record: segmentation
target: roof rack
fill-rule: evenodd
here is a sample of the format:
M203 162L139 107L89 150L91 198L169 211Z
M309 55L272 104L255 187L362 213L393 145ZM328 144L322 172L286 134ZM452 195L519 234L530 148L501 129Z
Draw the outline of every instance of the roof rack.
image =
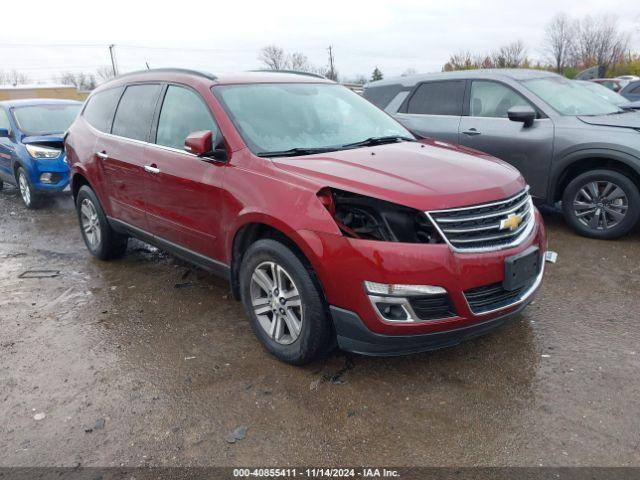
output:
M134 75L138 75L148 73L179 73L195 75L200 76L206 78L210 80L217 80L216 76L207 72L200 71L196 70L179 68L153 68L155 69L137 70L139 71L128 72L117 76L116 78L121 78L127 76Z
M321 74L311 72L292 70L282 70L260 69L250 70L250 72L274 73L294 74L308 76L327 80L327 78Z

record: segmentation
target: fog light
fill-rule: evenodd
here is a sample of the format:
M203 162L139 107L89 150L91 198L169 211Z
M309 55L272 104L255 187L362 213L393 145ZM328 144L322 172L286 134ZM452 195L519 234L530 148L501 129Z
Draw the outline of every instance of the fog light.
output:
M53 175L50 173L44 173L40 175L40 182L45 184L49 184L53 183L52 178L53 180Z
M410 315L401 304L397 304L382 302L376 302L375 304L379 312L385 319L393 321L405 321L409 319Z
M445 289L439 286L423 285L390 284L384 284L375 282L365 281L364 284L367 293L375 295L393 296L400 297L427 295L437 295L446 293Z

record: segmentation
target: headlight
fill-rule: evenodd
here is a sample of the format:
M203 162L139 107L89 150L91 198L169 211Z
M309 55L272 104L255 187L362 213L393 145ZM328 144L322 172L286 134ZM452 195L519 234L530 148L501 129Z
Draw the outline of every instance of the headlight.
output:
M329 212L344 235L353 238L393 242L416 243L443 243L442 239L433 225L422 211L366 196L340 190L325 188L318 192L318 198Z
M38 146L30 144L26 144L26 148L31 157L35 159L56 159L61 155L62 151L58 149L47 147Z

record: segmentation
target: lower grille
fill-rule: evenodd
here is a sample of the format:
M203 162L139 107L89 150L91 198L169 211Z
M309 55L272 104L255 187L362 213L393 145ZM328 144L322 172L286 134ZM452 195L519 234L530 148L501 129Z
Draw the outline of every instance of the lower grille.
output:
M426 297L416 297L410 298L409 302L417 317L421 320L431 320L456 316L454 308L452 305L448 294L442 294L440 295L434 295Z
M511 291L503 289L502 282L493 284L468 290L463 292L471 310L475 314L479 314L508 306L518 301L522 293L528 289L531 285L524 286Z

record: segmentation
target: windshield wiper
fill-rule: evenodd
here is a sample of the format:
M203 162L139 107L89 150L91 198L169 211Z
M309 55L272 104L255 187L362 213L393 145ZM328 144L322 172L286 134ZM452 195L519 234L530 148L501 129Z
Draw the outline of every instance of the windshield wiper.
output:
M395 136L387 136L371 137L361 141L342 145L342 148L349 148L365 146L372 146L384 144L389 143L396 143L402 141L417 141L413 138L408 137L393 135Z
M329 151L336 151L339 147L298 147L290 149L279 151L263 152L257 153L257 156L262 157L274 157L297 156L328 152Z

